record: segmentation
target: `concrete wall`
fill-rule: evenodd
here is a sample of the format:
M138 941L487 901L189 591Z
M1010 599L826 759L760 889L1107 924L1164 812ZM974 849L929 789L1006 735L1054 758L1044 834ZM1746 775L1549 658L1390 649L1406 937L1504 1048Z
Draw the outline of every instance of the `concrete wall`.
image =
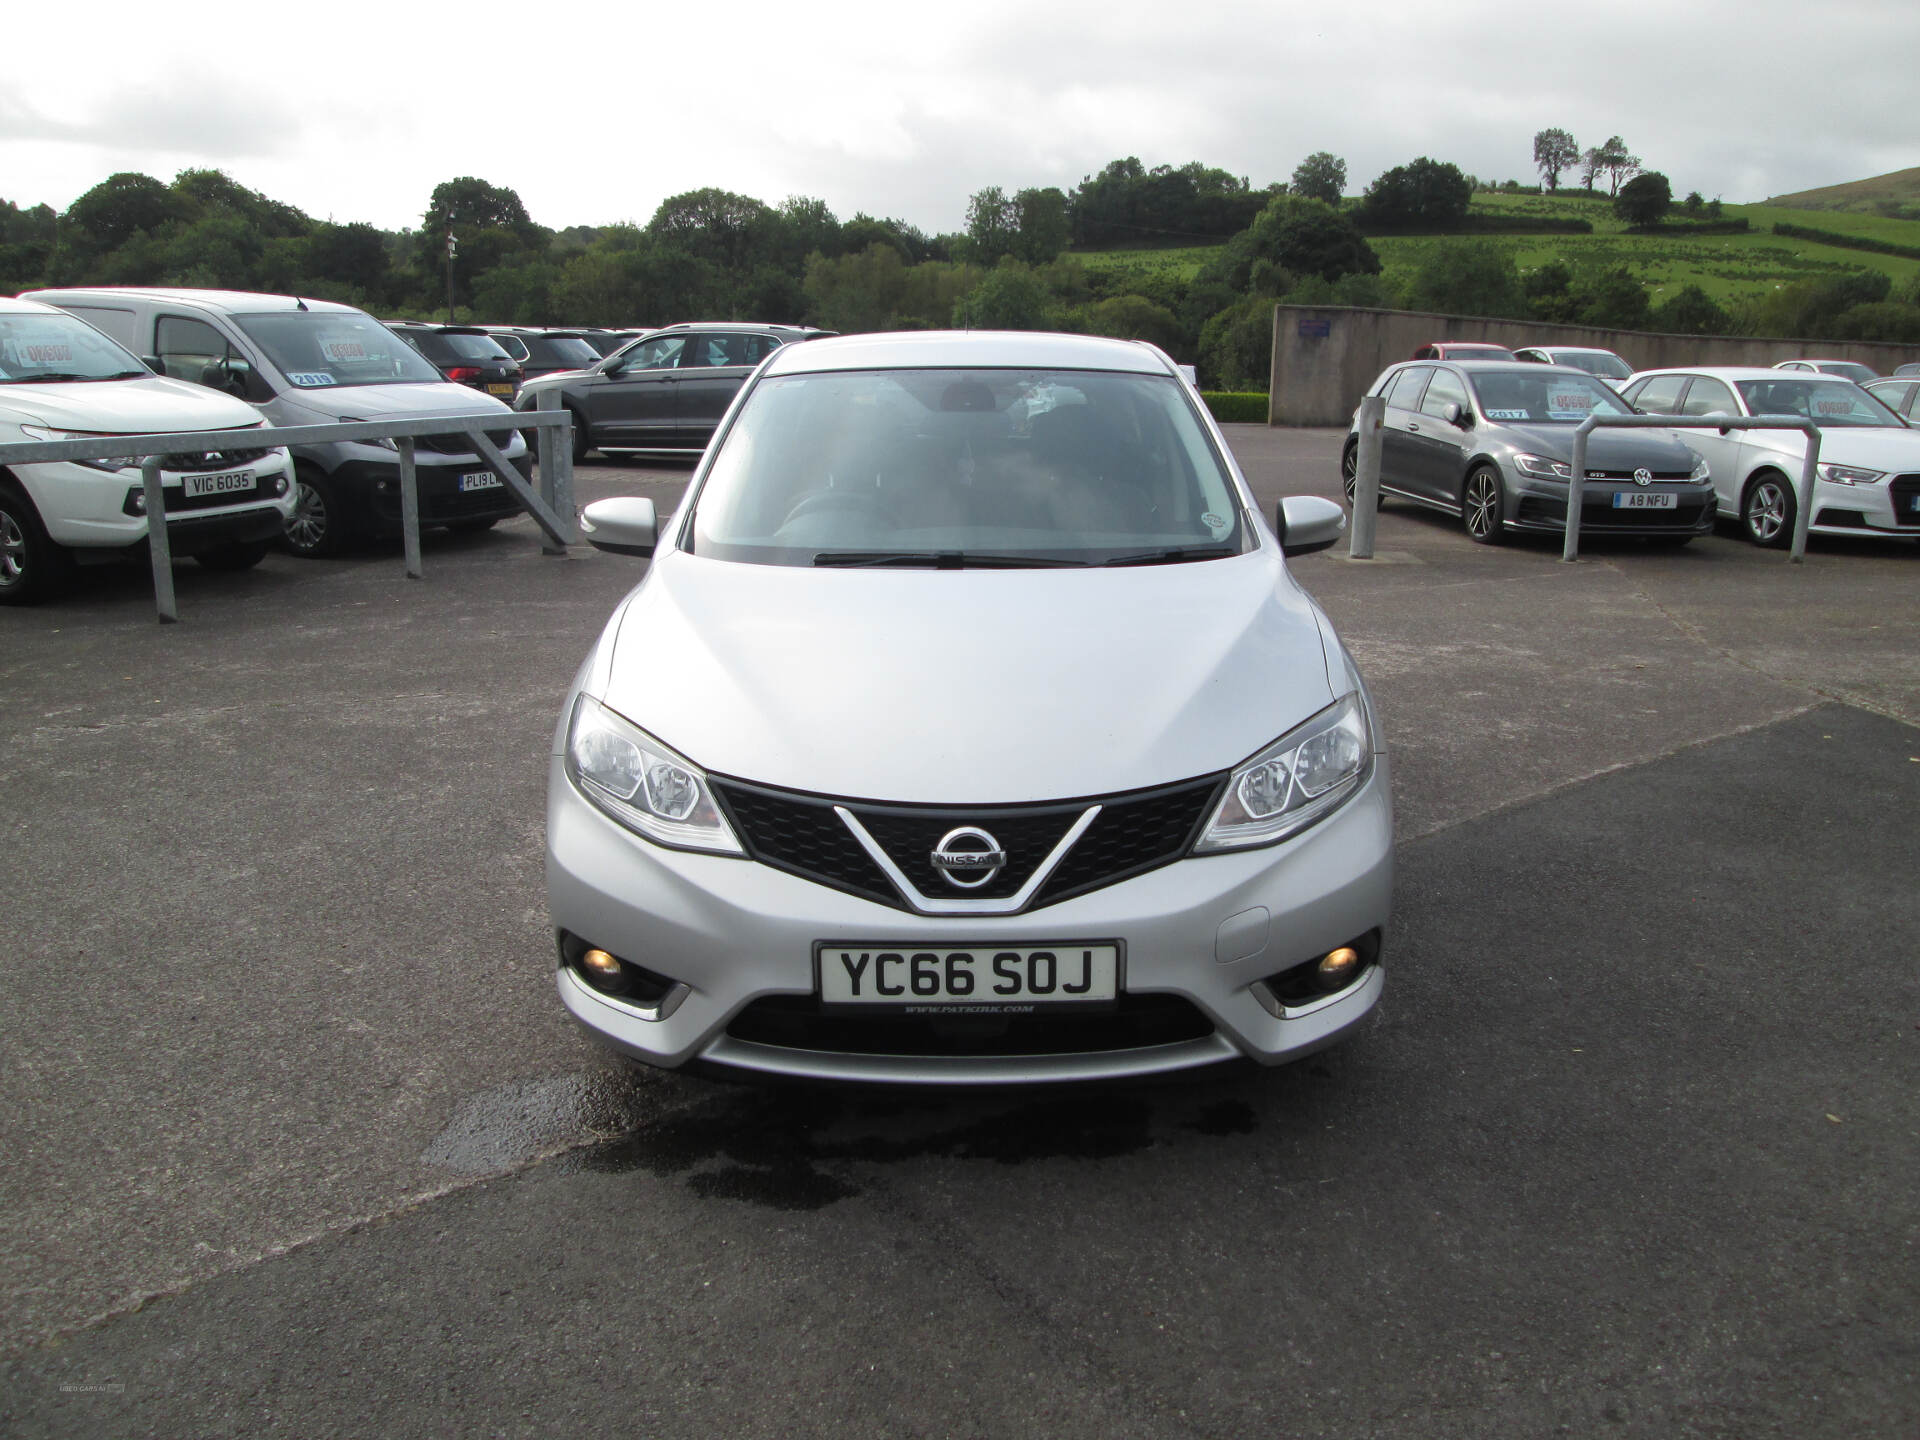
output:
M1897 364L1920 361L1920 347L1874 342L1831 342L1666 335L1579 326L1358 308L1276 305L1269 419L1270 425L1345 426L1369 386L1388 365L1408 358L1424 343L1441 340L1493 342L1511 348L1551 344L1603 348L1616 351L1639 370L1701 364L1769 366L1780 360L1806 356L1855 360L1887 375Z

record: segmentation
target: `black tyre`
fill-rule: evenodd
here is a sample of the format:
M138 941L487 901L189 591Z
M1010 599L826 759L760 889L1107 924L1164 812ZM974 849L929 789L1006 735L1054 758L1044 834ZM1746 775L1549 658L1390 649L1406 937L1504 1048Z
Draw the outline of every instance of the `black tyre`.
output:
M1357 488L1357 441L1350 441L1344 449L1341 458L1341 471L1343 491L1346 503L1350 511L1354 508ZM1384 493L1376 494L1376 511L1384 505Z
M1742 533L1755 544L1772 548L1783 547L1791 542L1795 526L1796 504L1791 484L1779 472L1763 471L1750 481L1742 501L1740 519Z
M0 485L0 605L26 605L42 600L55 589L69 568L66 552L48 538L34 507L21 492Z
M196 558L202 567L215 572L241 572L255 567L265 558L269 548L267 542L234 542L200 553Z
M302 466L296 478L297 496L295 513L287 523L284 540L288 551L303 558L319 558L338 554L350 541L353 529L352 521L336 484L317 470Z
M1467 477L1462 490L1462 517L1467 533L1477 543L1491 545L1502 544L1507 536L1502 512L1503 502L1503 484L1499 473L1493 466L1484 464L1474 468Z

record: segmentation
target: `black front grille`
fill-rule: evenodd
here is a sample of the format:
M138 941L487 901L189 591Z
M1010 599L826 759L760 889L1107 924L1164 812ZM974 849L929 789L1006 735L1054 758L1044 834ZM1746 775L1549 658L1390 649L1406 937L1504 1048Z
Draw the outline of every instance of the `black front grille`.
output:
M941 1017L825 1012L815 996L766 996L743 1009L726 1028L729 1037L743 1042L824 1053L912 1057L991 1057L1108 1053L1198 1040L1214 1034L1213 1024L1189 1001L1175 995L1122 993L1113 1004L1088 1013L1059 1006L1029 1015Z
M475 454L476 450L473 440L464 431L447 434L423 435L415 437L417 448L441 454ZM512 430L493 431L485 432L488 440L497 447L504 451L511 441Z
M203 452L181 452L164 454L159 457L162 469L168 472L183 473L209 472L236 468L258 462L272 452L266 448L245 448Z
M713 789L752 858L819 883L904 909L910 907L834 809L838 804L851 811L920 894L937 899L1008 899L1018 892L1067 832L1095 802L1103 806L1099 816L1062 859L1031 903L1047 905L1133 876L1181 858L1207 816L1224 778L1212 776L1154 789L1066 802L1001 807L895 806L778 791L733 780L714 779ZM932 851L949 831L970 825L988 831L1008 857L1004 866L987 884L970 889L954 885L932 864Z
M1920 525L1920 509L1916 509L1916 502L1920 502L1920 474L1902 474L1894 477L1889 486L1896 524L1903 526Z

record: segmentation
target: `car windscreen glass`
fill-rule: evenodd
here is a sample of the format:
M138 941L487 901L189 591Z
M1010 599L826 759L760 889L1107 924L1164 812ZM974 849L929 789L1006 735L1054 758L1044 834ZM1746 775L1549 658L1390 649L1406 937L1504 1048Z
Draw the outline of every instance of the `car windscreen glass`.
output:
M233 319L295 387L304 389L355 385L444 382L441 373L388 329L366 314L298 310L234 315Z
M530 357L539 363L551 365L555 364L568 368L587 368L596 363L601 356L586 340L576 337L564 336L560 337L529 337L527 341Z
M1173 377L1101 372L973 369L852 371L774 377L755 387L727 432L696 502L692 549L718 559L774 565L867 564L913 565L1158 563L1236 555L1251 544L1232 480L1180 385Z
M1812 420L1822 426L1865 427L1904 426L1904 422L1877 399L1850 381L1818 378L1810 375L1789 378L1736 381L1736 388L1753 416L1781 416Z
M91 381L145 376L150 373L145 365L125 348L81 320L64 313L13 313L0 314L0 383L13 384L68 381Z
M1476 373L1470 377L1482 413L1491 421L1503 423L1549 424L1577 424L1591 414L1626 415L1634 412L1619 394L1585 373L1547 372L1527 368Z
M1865 365L1852 362L1826 362L1817 367L1823 373L1842 377L1859 383L1878 378L1877 372Z
M1593 352L1561 353L1556 363L1574 367L1605 379L1622 380L1628 378L1634 371L1621 359L1612 355Z
M457 332L440 332L435 338L444 345L446 351L456 358L462 360L495 363L512 363L512 359L497 341L488 335Z

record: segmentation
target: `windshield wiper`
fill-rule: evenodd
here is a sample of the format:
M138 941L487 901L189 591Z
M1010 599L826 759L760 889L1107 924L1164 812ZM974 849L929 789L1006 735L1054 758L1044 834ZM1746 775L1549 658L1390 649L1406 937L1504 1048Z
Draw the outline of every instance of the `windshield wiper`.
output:
M1103 566L1140 566L1226 558L1239 553L1236 547L1222 545L1205 546L1175 547L1115 557L1102 562Z
M815 566L842 567L911 567L941 569L988 568L1051 568L1084 566L1087 562L1053 557L985 552L945 551L827 551L817 553L811 563Z
M102 378L97 376L67 372L44 372L36 374L9 377L7 383L51 383L82 382Z

